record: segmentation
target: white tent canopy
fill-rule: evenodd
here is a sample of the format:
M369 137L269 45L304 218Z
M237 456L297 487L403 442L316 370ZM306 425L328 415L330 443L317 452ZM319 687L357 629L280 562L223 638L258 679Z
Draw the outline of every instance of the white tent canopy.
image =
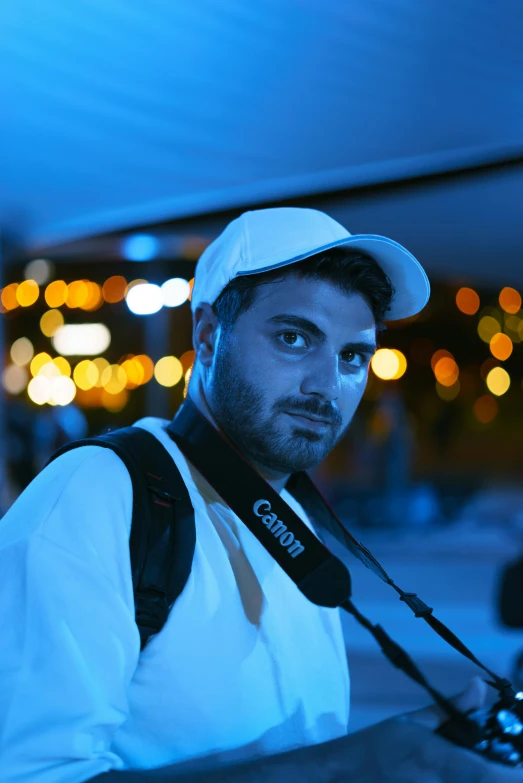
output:
M27 246L38 249L99 233L282 201L291 203L310 195L354 232L385 233L412 249L433 274L458 274L506 284L523 282L523 6L519 0L291 0L150 0L146 3L135 0L17 0L0 8L0 96L3 113L0 155L0 226L22 230ZM438 173L446 176L418 182L418 178Z

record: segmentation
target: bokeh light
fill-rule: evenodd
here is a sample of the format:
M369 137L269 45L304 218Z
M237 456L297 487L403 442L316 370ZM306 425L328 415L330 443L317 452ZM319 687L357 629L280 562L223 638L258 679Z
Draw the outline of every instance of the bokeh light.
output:
M504 316L504 329L505 331L511 339L513 343L519 343L523 340L520 333L520 329L523 322L521 318L516 315L506 314Z
M494 367L488 374L486 380L487 387L491 393L500 396L506 393L510 386L510 377L506 370L500 367Z
M492 316L487 315L482 317L479 322L477 328L478 334L483 341L489 344L496 333L501 332L501 325L499 321Z
M436 391L439 397L443 400L448 402L454 400L458 395L460 391L460 381L456 380L451 386L442 384L438 380L436 383Z
M32 261L27 264L24 270L24 277L27 279L33 279L40 286L48 282L53 273L53 265L47 259L40 258Z
M142 262L151 260L157 255L159 248L159 242L156 237L148 234L136 234L124 238L122 242L122 255L130 261Z
M463 287L457 292L456 299L456 303L459 310L465 314L470 315L474 315L479 310L480 304L480 299L478 294L473 289L465 287Z
M64 325L64 317L60 310L52 309L45 312L40 319L40 328L43 334L48 337L53 337L57 330Z
M68 285L67 290L66 305L70 308L80 308L85 305L89 298L89 288L86 281L82 280L77 280Z
M10 394L17 395L24 391L28 384L29 376L26 368L15 364L10 364L3 370L2 377L2 384L4 389Z
M399 366L397 371L391 380L396 380L400 378L405 374L407 367L407 361L405 355L400 351L396 349L391 349L398 359Z
M103 305L104 299L102 293L102 288L97 283L89 281L85 281L88 289L88 296L86 302L81 307L83 310L91 312L97 310Z
M127 379L126 385L126 389L134 389L141 385L145 376L145 373L143 365L133 357L125 360L121 364L122 369L125 371Z
M35 376L29 383L27 389L29 397L32 401L39 405L43 405L48 401L51 390L51 379L43 376Z
M448 351L444 349L440 349L435 351L431 358L430 364L433 371L435 370L436 365L441 358L447 357L451 359L454 359L453 355Z
M110 412L116 413L122 410L129 400L129 393L125 388L116 393L109 393L106 389L102 389L101 392L100 402L103 407Z
M457 364L453 358L445 356L438 360L434 368L434 372L437 382L443 386L452 387L458 379L459 373L459 369Z
M106 280L102 288L102 294L105 301L109 303L116 303L123 300L125 298L127 283L125 277L117 275L118 276L112 276Z
M161 288L163 299L163 304L168 307L176 307L181 305L189 299L190 289L189 282L183 278L173 278L164 282Z
M87 391L93 388L97 383L99 379L99 372L95 362L88 360L83 360L75 366L73 373L73 378L74 382L78 388L84 391Z
M518 291L509 287L504 287L500 293L499 298L499 304L506 313L515 314L521 309L522 299Z
M20 337L12 345L10 351L10 357L14 364L21 367L30 363L34 355L34 349L33 345L29 339L25 337Z
M102 381L101 381L104 371L111 365L106 358L102 357L96 357L92 362L98 374L97 381L96 379L95 386L98 388L102 389Z
M58 356L52 361L59 370L60 374L66 377L71 377L71 366L69 362L63 356Z
M30 364L30 371L32 376L37 376L44 365L45 365L53 361L49 354L45 352L42 352L35 355Z
M493 356L499 360L503 361L509 358L513 351L513 344L511 339L506 334L500 333L496 333L492 338L490 342L490 350Z
M177 384L183 376L183 368L179 359L173 356L167 356L160 359L156 364L154 370L154 376L159 384L166 387L171 387Z
M192 368L195 358L195 351L191 349L183 353L180 360L184 374L186 374L188 370Z
M70 324L59 327L52 338L52 344L56 351L67 356L72 355L95 355L105 352L111 343L111 335L109 329L104 324L98 323L88 323L86 324Z
M372 358L371 363L372 370L377 377L383 380L390 380L394 379L400 368L400 362L398 357L393 350L384 348L385 349L378 349Z
M120 365L114 364L106 367L101 376L101 384L105 391L109 394L115 395L124 390L127 383L127 376L125 371Z
M482 396L474 403L473 410L474 415L479 422L486 424L491 422L496 416L499 410L499 405L495 398L488 394Z
M189 301L191 301L193 288L194 286L194 276L193 278L189 280L189 293L188 297Z
M44 296L47 305L51 308L57 308L65 304L68 294L68 287L64 280L55 280L47 286Z
M143 369L144 375L141 384L143 385L149 382L152 378L154 374L154 363L150 357L144 354L141 354L133 357L134 361L139 362Z
M19 305L23 307L28 307L34 304L38 300L40 291L37 282L30 279L23 282L17 287L16 296Z
M131 312L137 315L148 315L156 313L162 308L164 303L162 290L157 284L141 283L131 288L126 295L126 302Z
M16 309L19 305L19 303L16 295L18 287L18 283L12 283L3 289L0 297L3 307L8 311Z
M495 367L499 366L498 360L490 357L484 361L480 367L480 372L481 378L485 381L490 371Z

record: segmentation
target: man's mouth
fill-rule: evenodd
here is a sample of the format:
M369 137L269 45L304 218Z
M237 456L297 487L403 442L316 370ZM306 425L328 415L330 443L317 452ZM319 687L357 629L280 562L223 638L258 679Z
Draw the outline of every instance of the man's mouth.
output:
M309 428L315 431L326 431L331 424L329 420L310 414L302 414L286 411L287 415L291 416L296 423Z

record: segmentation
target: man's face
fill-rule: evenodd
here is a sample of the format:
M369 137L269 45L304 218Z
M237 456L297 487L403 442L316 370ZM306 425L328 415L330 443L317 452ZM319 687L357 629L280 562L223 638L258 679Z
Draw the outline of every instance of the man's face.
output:
M239 316L229 333L218 332L214 359L209 378L207 398L215 420L246 457L275 473L285 474L312 468L323 460L341 438L351 421L365 389L369 362L376 347L376 330L373 314L365 300L358 294L345 294L329 282L287 275L283 280L260 286L252 306Z

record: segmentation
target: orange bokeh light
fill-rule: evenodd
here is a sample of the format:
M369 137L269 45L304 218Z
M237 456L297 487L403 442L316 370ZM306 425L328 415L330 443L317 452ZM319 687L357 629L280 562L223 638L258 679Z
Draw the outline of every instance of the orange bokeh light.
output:
M459 376L459 369L454 359L447 356L444 356L438 360L434 368L434 373L437 380L441 385L449 387L455 384Z
M456 303L459 310L465 314L470 315L474 315L478 310L480 306L480 299L477 293L472 288L463 287L457 292L456 299Z
M111 277L106 280L102 288L103 297L107 303L116 303L124 299L127 286L127 281L123 276L117 275Z
M521 309L522 299L518 291L509 287L504 287L500 293L499 300L500 305L504 311L511 314L515 314Z
M152 378L154 374L154 363L149 356L145 355L138 355L133 358L134 362L139 362L143 369L144 373L143 378L141 382L142 385L148 383Z
M511 339L506 334L498 333L493 336L490 342L490 350L493 356L497 359L503 361L509 358L513 351L513 344Z
M440 359L447 357L451 359L454 359L453 355L448 351L443 349L439 349L433 354L430 362L432 370L434 371L437 364Z
M17 283L13 283L3 288L1 295L1 301L4 308L8 311L13 310L19 306L19 303L16 295L17 293L18 285Z
M489 423L495 418L499 410L499 406L495 398L488 394L486 394L477 399L473 407L473 412L477 420L481 423Z
M49 307L53 309L58 308L64 304L67 298L68 292L67 284L62 280L55 280L46 287L45 294L45 300Z

